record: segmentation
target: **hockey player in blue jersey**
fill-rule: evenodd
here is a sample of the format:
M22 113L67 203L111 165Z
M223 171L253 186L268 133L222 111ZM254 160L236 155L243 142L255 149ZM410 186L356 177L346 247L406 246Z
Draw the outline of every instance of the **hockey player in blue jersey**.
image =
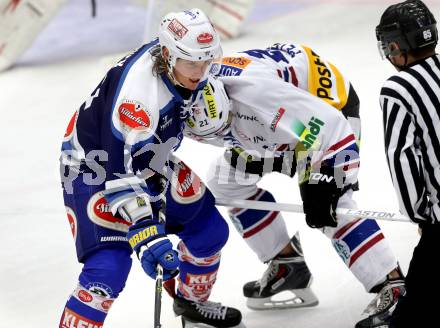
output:
M167 14L161 22L159 39L144 45L123 59L111 68L87 101L75 112L68 126L62 147L61 170L64 200L76 247L78 261L84 264L77 286L66 303L59 328L102 327L113 302L123 289L131 267L131 254L133 249L149 277L155 278L158 263L164 268L164 281L179 275L177 290L174 301L174 312L186 321L199 322L215 327L232 327L241 323L241 314L238 310L207 301L215 281L220 259L220 252L228 238L228 226L215 207L214 197L190 168L172 154L182 140L183 119L187 116L185 109L192 96L202 90L212 93L213 85L207 82L207 74L212 63L221 53L220 38L204 13L197 9ZM166 235L175 233L181 238L177 253Z

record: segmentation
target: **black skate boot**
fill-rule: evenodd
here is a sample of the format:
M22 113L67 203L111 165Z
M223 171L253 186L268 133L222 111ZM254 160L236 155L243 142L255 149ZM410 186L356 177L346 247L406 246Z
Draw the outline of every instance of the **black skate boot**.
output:
M198 327L216 327L220 328L235 327L241 324L242 315L240 311L234 308L223 306L221 304L208 301L200 303L193 302L180 297L175 297L174 300L173 309L176 315L181 315L183 328Z
M362 314L367 317L356 324L355 328L387 328L392 314L397 304L399 295L405 294L404 279L396 279L394 280L389 280L383 284L377 295L367 307Z
M310 287L312 280L312 276L304 260L298 233L291 239L291 244L298 255L291 257L276 257L270 261L269 266L259 281L254 281L246 283L243 288L244 297L247 297L247 306L252 309L257 310L291 308L299 307L314 306L318 304L318 300ZM275 295L284 291L289 291L293 293L292 297L282 300L275 299Z

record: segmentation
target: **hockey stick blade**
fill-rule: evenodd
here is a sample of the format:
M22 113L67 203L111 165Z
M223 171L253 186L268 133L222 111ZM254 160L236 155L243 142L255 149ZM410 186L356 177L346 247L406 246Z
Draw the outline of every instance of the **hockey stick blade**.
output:
M278 203L262 201L217 198L216 201L216 205L228 207L241 208L270 211L275 211L299 213L304 213L302 205L283 203ZM388 221L407 222L412 222L410 219L398 213L358 209L354 209L338 208L336 211L337 215L353 218L372 219Z

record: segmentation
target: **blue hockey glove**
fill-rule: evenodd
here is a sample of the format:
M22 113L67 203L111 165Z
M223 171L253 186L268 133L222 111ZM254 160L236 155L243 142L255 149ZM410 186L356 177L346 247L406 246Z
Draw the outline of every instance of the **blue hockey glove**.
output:
M158 263L163 267L164 277L164 281L175 277L178 273L179 259L176 251L172 249L172 244L165 233L165 223L160 223L156 220L146 220L144 219L129 228L127 235L127 237L131 246L136 253L144 270L151 278L155 279L157 274L156 270Z

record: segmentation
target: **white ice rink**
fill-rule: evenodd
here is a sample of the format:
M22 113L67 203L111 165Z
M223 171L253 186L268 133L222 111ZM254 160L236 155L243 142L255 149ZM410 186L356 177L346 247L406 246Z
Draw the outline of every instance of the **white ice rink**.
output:
M75 286L81 267L77 262L72 238L63 203L58 170L58 159L63 135L72 113L87 97L101 79L111 62L102 56L131 49L141 42L145 14L141 8L120 5L126 1L109 0L98 1L98 18L91 19L88 1L72 0L62 11L20 61L20 65L0 75L0 328L56 328L65 302ZM384 156L382 126L378 97L381 84L395 71L387 61L381 61L377 50L374 30L384 9L394 1L377 0L269 1L259 0L241 37L224 43L224 52L267 46L273 43L293 41L311 46L317 53L331 61L351 79L361 99L362 135L360 182L361 190L355 197L362 208L397 211L397 203ZM321 301L317 307L302 309L258 312L247 309L242 294L242 285L249 280L259 278L265 267L247 247L231 224L230 241L224 249L220 272L211 298L241 309L247 328L352 328L371 298L343 264L329 242L320 232L307 227L301 215L285 214L290 233L300 230L307 261L314 275L313 289ZM135 258L133 268L124 291L114 305L106 320L106 328L134 328L153 327L154 282L144 274ZM408 223L380 222L405 272L418 237L416 226ZM185 140L178 154L204 178L210 159L219 154L219 149ZM272 191L280 202L300 203L297 182L276 174L263 178L262 186ZM170 297L163 295L162 322L165 328L179 327L179 320L173 316ZM440 1L426 1L439 20L440 16Z

